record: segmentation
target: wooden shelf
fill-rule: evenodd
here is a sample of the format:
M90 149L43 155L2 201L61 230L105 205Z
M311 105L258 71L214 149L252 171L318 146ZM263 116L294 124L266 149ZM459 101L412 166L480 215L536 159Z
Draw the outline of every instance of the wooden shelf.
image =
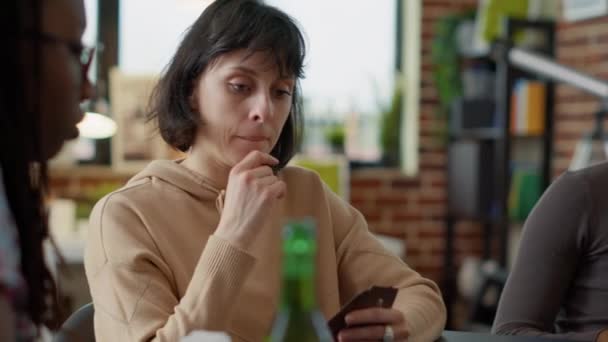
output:
M457 140L463 139L486 140L495 140L503 138L502 132L500 128L477 128L479 129L474 129L466 131L450 137L452 139L459 139Z
M443 292L447 310L451 313L452 303L457 297L455 258L456 250L454 244L458 220L472 220L484 224L483 244L484 258L496 257L501 267L507 269L507 255L509 248L509 225L517 222L508 218L508 206L513 162L524 156L528 162L528 154L519 154L523 147L526 152L535 152L533 161L539 164L542 190L546 189L551 179L551 168L554 149L553 145L555 88L553 82L547 82L545 97L545 133L536 135L514 134L510 132L510 117L513 86L519 78L542 80L538 75L516 67L509 63L506 52L497 48L495 59L496 83L495 110L480 109L479 112L495 113L494 123L499 125L492 130L450 135L450 143L455 144L462 140L477 140L477 148L470 147L471 154L484 152L487 160L477 156L477 163L474 167L474 176L484 180L476 184L469 180L452 183L467 186L475 184L475 188L464 188L452 196L476 195L469 201L475 205L459 207L453 204L454 208L448 208L445 227L444 279ZM541 22L508 18L506 24L504 35L508 42L513 42L515 34L521 29L535 29L545 37L546 44L543 48L544 54L552 58L555 54L555 24L549 20ZM491 189L491 208L497 212L496 218L483 213L490 211L472 201L479 201L481 189ZM456 209L469 211L469 207L476 207L480 213L457 213ZM463 162L460 166L461 174L466 174L469 166ZM480 171L478 165L489 165L488 160L493 160L492 166ZM468 107L466 113L475 113L475 108ZM463 146L475 145L467 141ZM540 149L540 155L536 157L536 149Z
M448 217L449 215L452 219L459 220L466 220L475 221L481 223L497 224L503 222L504 219L499 218L495 216L487 215L473 215L463 214L455 212L448 213Z
M535 135L517 134L510 134L510 138L512 139L529 140L543 139L547 137L546 136L545 134Z
M49 177L52 179L92 178L93 179L122 179L131 177L135 174L130 172L118 171L109 166L97 165L74 165L66 166L51 165L49 168Z

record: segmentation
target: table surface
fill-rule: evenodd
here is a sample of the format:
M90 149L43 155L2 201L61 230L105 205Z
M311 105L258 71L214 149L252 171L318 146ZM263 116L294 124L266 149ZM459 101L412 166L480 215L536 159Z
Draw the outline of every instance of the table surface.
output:
M464 332L452 331L444 331L441 338L436 342L548 342L553 341L568 342L564 340L559 340L537 337L513 336L500 336L483 333Z
M502 336L492 335L488 333L460 332L462 331L444 331L441 338L434 342L569 342L565 340L560 340L537 337L513 336ZM187 337L182 339L181 342L201 342L209 340L208 332L198 331ZM223 341L225 340L220 338L216 341ZM217 331L211 334L218 334Z

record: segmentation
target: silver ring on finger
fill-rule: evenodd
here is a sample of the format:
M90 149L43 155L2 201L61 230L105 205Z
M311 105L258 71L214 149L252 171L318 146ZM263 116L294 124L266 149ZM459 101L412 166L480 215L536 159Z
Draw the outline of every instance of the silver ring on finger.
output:
M391 325L386 325L383 337L383 342L393 342L394 340L394 332Z

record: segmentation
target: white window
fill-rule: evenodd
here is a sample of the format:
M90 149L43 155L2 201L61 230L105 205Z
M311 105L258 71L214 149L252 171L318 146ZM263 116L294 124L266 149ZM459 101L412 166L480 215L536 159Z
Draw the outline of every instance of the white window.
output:
M307 38L308 47L306 77L302 83L305 96L310 100L313 111L324 111L330 108L340 112L345 112L354 109L365 112L373 112L378 110L378 101L389 101L393 84L395 61L395 0L363 1L341 0L310 0L304 1L282 0L270 0L266 2L285 11L300 23Z
M199 16L210 1L195 0L121 0L120 4L119 41L119 64L122 71L128 74L160 74L169 62L176 51L185 31L190 27Z
M98 35L98 0L85 0L85 13L87 22L85 31L83 35L82 41L85 46L91 47L97 45ZM91 66L89 70L89 77L94 83L96 79L96 73L97 69L96 60L93 60Z
M379 115L382 107L388 104L391 98L395 75L396 11L396 0L362 1L340 0L310 0L304 1L282 0L268 0L267 3L283 10L299 22L304 32L307 42L307 53L305 78L302 82L303 95L306 101L305 114L308 120L305 142L305 148L311 143L310 152L317 153L316 144L323 139L318 127L333 121L343 121L347 127L346 152L351 159L376 160L380 158L379 135Z

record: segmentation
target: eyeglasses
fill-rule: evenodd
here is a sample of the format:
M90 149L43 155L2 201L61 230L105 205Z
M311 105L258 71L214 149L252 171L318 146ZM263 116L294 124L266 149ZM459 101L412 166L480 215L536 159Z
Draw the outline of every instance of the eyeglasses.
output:
M69 51L79 62L81 66L82 77L86 78L90 66L94 55L95 48L86 46L78 41L74 41L62 38L52 34L43 32L33 32L29 31L25 33L27 37L51 44L63 45L67 47Z

